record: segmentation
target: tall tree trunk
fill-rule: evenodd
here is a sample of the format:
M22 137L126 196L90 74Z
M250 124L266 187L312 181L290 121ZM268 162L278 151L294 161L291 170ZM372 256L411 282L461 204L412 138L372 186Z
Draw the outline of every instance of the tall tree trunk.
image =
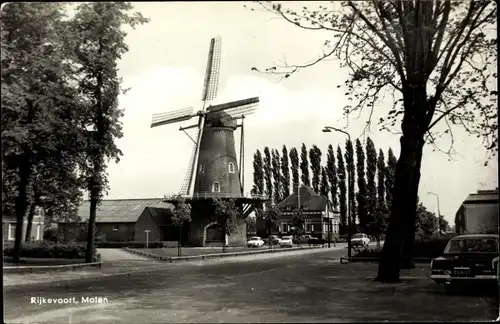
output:
M377 275L374 281L387 282L398 282L400 269L403 264L403 242L407 242L406 251L406 263L408 263L408 256L412 255L415 228L416 206L420 176L420 171L424 140L424 134L430 122L427 113L429 109L425 84L421 77L417 70L410 83L403 84L404 94L404 115L402 123L403 135L400 140L401 146L400 156L397 163L395 175L395 184L393 190L393 196L390 220L385 239Z
M19 176L18 195L15 200L16 222L15 240L13 252L13 262L18 262L20 259L22 243L22 235L23 231L24 219L28 203L27 202L27 189L30 175L31 171L31 167L30 163L26 161L22 161L19 171Z
M98 201L98 194L96 189L92 189L90 200L90 211L88 227L87 238L87 246L85 256L85 262L88 263L92 262L93 253L95 244L94 245L95 237L95 231L96 213Z
M390 220L383 248L378 270L378 274L374 281L387 282L399 282L399 276L400 266L402 262L402 249L403 237L407 234L406 230L408 226L408 215L406 215L409 206L413 201L412 194L414 190L413 186L417 164L417 158L416 149L419 143L419 139L415 133L409 134L401 137L401 153L396 168L394 194L392 205Z
M30 207L27 222L26 232L25 236L25 240L26 242L30 242L31 240L31 234L34 216L35 212L36 203L34 200L30 205Z
M182 242L181 244L182 238L182 226L179 227L179 231L178 248L178 257L182 256L181 255L181 246Z
M407 205L408 209L406 214L407 216L407 226L405 230L402 230L405 232L402 249L402 259L401 268L414 268L415 265L413 259L415 237L416 221L416 210L418 198L418 191L421 174L421 165L423 152L424 140L422 138L417 145L416 156L416 163L411 191L410 203Z

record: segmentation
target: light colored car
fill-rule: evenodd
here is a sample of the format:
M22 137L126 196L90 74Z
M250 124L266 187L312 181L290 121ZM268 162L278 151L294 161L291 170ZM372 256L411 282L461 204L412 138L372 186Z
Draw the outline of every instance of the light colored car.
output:
M361 247L367 246L370 244L370 240L368 236L366 234L362 233L358 233L354 234L351 240L351 245L354 247L359 246L363 246Z
M262 247L264 245L264 241L259 237L255 236L256 237L251 237L247 242L247 246L250 247Z
M283 236L281 239L280 243L280 247L293 247L293 236Z
M299 243L304 244L308 243L310 241L308 240L316 239L318 238L311 236L313 235L301 235L298 240Z
M278 237L280 236L274 235L270 235L268 238L268 244L271 243L269 244L275 245L279 245L280 241L281 243L281 238Z

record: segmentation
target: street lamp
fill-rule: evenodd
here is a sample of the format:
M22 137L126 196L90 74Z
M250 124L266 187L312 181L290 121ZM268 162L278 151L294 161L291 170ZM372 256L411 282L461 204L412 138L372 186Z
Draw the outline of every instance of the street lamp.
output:
M348 167L347 176L347 187L348 209L348 215L347 219L348 223L348 231L347 235L348 245L348 258L351 258L351 206L352 202L351 199L351 195L349 191L351 174L350 170ZM332 132L332 130L338 132L345 134L348 138L348 141L352 140L351 139L349 133L343 130L333 127L329 126L325 126L322 130L322 132Z
M440 222L441 213L440 212L440 207L439 198L438 194L432 192L428 192L428 194L433 195L436 197L437 201L438 217L437 216L438 222L438 227L437 225L438 233L439 234L441 233Z

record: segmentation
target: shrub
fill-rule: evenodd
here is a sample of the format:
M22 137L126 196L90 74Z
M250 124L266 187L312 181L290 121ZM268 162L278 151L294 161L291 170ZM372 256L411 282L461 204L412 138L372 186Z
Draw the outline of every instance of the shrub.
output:
M38 258L56 258L77 259L85 257L86 247L86 243L79 243L75 242L67 243L57 243L46 241L37 242L23 243L21 249L21 257ZM13 243L7 243L4 248L3 252L4 256L13 256Z
M123 242L113 241L109 241L107 242L96 242L95 244L97 248L126 248L124 247L133 248L146 248L146 243L143 241L135 241ZM148 248L164 248L168 246L168 243L159 241L154 241L152 242L148 242Z
M452 237L456 236L456 234L449 234L451 235L435 236L426 236L415 238L414 251L413 257L417 258L435 258L441 256L448 242ZM364 248L356 253L355 256L364 257L379 257L381 254L381 249Z

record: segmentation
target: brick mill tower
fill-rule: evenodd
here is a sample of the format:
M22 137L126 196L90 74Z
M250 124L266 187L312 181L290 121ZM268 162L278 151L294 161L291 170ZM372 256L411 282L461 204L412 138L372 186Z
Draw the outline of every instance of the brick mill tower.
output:
M192 207L191 222L183 228L183 245L197 246L216 245L223 243L230 245L243 245L246 241L246 225L245 218L253 211L256 206L267 199L264 195L245 195L243 190L244 180L243 166L244 158L244 141L243 122L245 117L251 114L256 110L260 98L256 97L217 105L209 105L217 95L220 64L221 38L215 38L211 40L202 99L202 109L196 112L191 108L183 109L167 113L153 115L152 127L185 121L195 118L199 118L197 124L179 128L185 132L194 144L191 157L180 193ZM240 212L238 223L238 232L228 237L224 235L215 220L213 198L228 199L234 199ZM239 127L241 131L239 164L235 146L234 133ZM195 140L185 131L189 129L197 129ZM165 197L164 201L175 203L175 195Z

